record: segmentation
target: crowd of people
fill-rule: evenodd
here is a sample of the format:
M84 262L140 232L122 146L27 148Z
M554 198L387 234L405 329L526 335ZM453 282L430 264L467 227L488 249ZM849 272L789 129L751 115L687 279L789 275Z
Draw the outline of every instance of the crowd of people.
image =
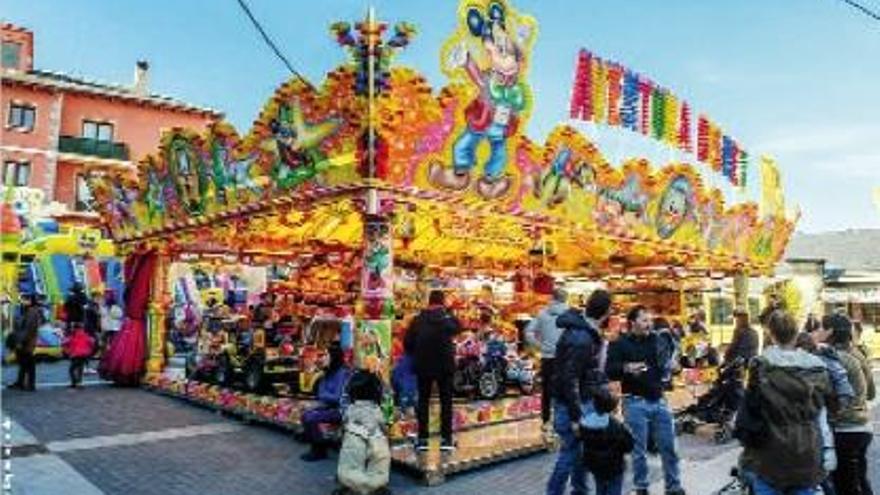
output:
M663 318L652 318L646 306L636 305L627 310L627 327L612 341L606 340L606 330L612 310L610 293L597 289L582 308L565 308L566 293L556 290L550 303L531 323L526 332L531 343L540 344L545 388L542 416L560 438L558 459L547 484L547 495L562 495L570 484L572 494L587 494L587 473L592 474L598 495L621 494L626 454L631 454L634 493L641 495L649 493L647 453L653 448L660 455L666 494L683 494L673 413L665 396L683 339ZM845 314L835 313L809 320L800 334L794 318L779 305L770 305L759 318L765 332L765 349L759 353L760 335L750 326L748 311L736 309L734 337L724 353L724 362L747 362L748 377L735 423L734 435L744 447L740 462L742 480L755 495L794 494L835 494L872 495L867 475L867 451L873 437L867 403L877 395L866 350L859 340L860 330ZM692 321L691 333L701 333L699 313ZM618 402L622 403L622 422L615 418ZM619 397L610 384L619 383Z
M685 331L637 304L627 309L625 328L612 339L607 327L614 311L611 293L596 289L580 307L569 307L565 290L556 289L548 306L540 311L525 329L525 340L541 351L542 415L545 431L559 438L559 453L546 487L547 495L562 495L570 484L572 494L586 494L589 474L597 495L621 495L627 455L632 462L632 485L637 495L649 494L649 451L659 453L666 495L683 495L674 414L666 397L676 368L688 361L683 351ZM739 410L735 417L734 434L743 447L740 463L742 477L755 495L812 494L865 495L873 494L867 476L867 450L873 436L867 403L877 395L867 355L859 340L861 330L845 314L834 313L818 318L810 316L800 332L793 316L777 305L770 305L760 316L766 346L760 353L760 336L744 309L735 310L735 333L723 356L724 362L743 361L748 369ZM385 426L388 420L381 407L386 396L381 378L369 371L352 369L338 340L328 347L329 363L316 386L318 405L303 414L303 439L312 446L303 461L325 460L334 428L342 440L338 466L339 494L388 494L390 456ZM445 304L443 290L429 293L428 306L414 317L404 337L404 373L394 370L395 393L410 407L415 402L418 430L415 447L419 451L429 450L430 401L436 387L440 401L440 450L447 453L457 449L452 426L452 378L455 368L455 340L463 325ZM76 287L64 303L64 317L72 387L79 386L85 361L118 330L123 312L110 297L102 308ZM39 297L28 298L11 340L20 364L16 388L33 391L36 332L46 319ZM252 310L256 325L272 320L268 299ZM704 315L696 314L687 333L705 333Z
M80 283L75 283L65 299L57 318L53 318L53 313L47 304L45 296L38 294L27 294L22 297L22 304L18 317L14 319L13 329L7 337L5 344L8 349L14 352L19 367L17 380L8 387L28 391L34 391L36 383L36 363L35 352L38 341L40 328L55 321L60 324L64 336L62 343L64 354L70 359L69 374L71 388L80 388L89 360L107 350L112 343L116 334L121 328L123 312L112 292L103 297L97 292L90 297Z

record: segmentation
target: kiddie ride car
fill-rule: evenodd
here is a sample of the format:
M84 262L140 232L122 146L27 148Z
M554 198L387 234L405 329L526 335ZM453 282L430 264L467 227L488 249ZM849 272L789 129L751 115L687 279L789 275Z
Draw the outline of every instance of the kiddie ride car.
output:
M289 336L275 334L271 340L267 338L267 330L260 328L253 329L241 328L243 320L227 319L221 321L218 329L213 332L204 332L203 338L199 340L197 355L187 363L188 375L198 377L206 377L219 385L230 386L239 378L248 391L261 391L276 383L290 383L295 380L297 372L297 358L294 354L294 347Z
M530 359L520 357L512 346L501 340L493 339L483 343L469 336L456 344L456 369L453 379L453 389L459 395L470 397L477 396L484 399L495 399L505 392L508 385L516 385L523 394L533 393L535 378L534 363Z

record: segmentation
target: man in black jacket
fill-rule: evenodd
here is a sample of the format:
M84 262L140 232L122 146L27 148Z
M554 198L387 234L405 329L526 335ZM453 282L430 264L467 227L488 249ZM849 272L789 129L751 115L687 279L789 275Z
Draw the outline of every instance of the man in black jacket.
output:
M657 334L651 331L651 319L646 307L638 305L632 308L627 315L629 330L610 345L606 369L609 379L621 382L624 398L624 411L625 421L635 437L635 448L633 452L633 485L637 495L647 495L649 485L647 460L646 456L649 432L653 434L660 452L664 474L666 493L670 495L684 494L680 482L679 459L676 451L674 421L669 407L664 397L663 376L668 363L662 362L662 348Z
M607 291L597 290L590 295L584 310L571 309L557 318L556 325L563 330L557 344L555 358L557 376L552 386L552 394L554 405L554 428L561 441L558 459L547 485L547 495L562 495L571 477L572 495L586 495L586 477L578 438L581 420L588 408L593 408L591 399L598 389L605 386L606 380L601 367L603 340L599 330L607 321L610 314L611 296Z
M429 307L421 312L414 318L406 335L404 344L408 355L412 355L418 382L418 401L417 406L418 438L417 449L427 450L429 431L429 405L433 384L437 383L439 391L441 411L441 451L454 451L452 435L452 379L455 369L455 346L452 338L460 331L460 322L444 307L444 292L435 289L429 295Z

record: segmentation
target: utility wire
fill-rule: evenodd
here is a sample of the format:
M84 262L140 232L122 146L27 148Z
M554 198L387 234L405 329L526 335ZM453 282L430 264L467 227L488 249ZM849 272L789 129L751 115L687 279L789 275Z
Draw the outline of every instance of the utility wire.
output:
M859 3L854 0L841 0L844 2L868 16L875 20L880 21L880 13L872 10Z
M238 4L248 17L263 39L264 41L274 53L284 64L290 72L304 83L310 88L314 89L311 83L300 73L296 70L288 59L284 56L253 14L244 0L237 0Z

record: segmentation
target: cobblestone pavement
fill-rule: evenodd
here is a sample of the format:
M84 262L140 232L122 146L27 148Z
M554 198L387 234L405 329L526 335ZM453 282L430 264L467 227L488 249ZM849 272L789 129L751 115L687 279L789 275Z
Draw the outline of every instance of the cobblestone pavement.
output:
M37 370L37 386L43 388L62 388L68 386L70 382L68 371L69 369L69 360L43 360L38 363ZM83 376L83 383L87 385L92 385L102 383L96 372L90 372L95 370L97 366L97 360L90 360ZM7 365L2 367L3 384L12 382L16 379L18 370L17 364Z
M4 391L2 413L13 420L12 444L17 446L12 461L12 493L35 495L62 493L91 495L106 494L144 495L177 493L230 495L250 493L273 494L326 495L332 490L335 467L334 459L309 465L298 459L306 448L281 430L244 423L181 401L134 389L117 388L97 383L78 391L60 387L43 387L35 393ZM542 454L451 477L442 485L426 488L409 475L394 472L391 486L395 494L425 494L439 495L468 494L541 495L555 459L554 454ZM726 473L737 455L734 445L716 446L704 437L685 436L680 439L684 476L692 488L691 494L705 495L726 482ZM66 372L66 363L40 364L41 382L50 383L57 373ZM872 445L872 466L880 465L880 439ZM874 468L872 474L876 486L880 489L880 469ZM880 432L880 412L875 407L875 431ZM12 368L5 368L4 381L9 382ZM659 478L659 465L651 469L655 480Z

